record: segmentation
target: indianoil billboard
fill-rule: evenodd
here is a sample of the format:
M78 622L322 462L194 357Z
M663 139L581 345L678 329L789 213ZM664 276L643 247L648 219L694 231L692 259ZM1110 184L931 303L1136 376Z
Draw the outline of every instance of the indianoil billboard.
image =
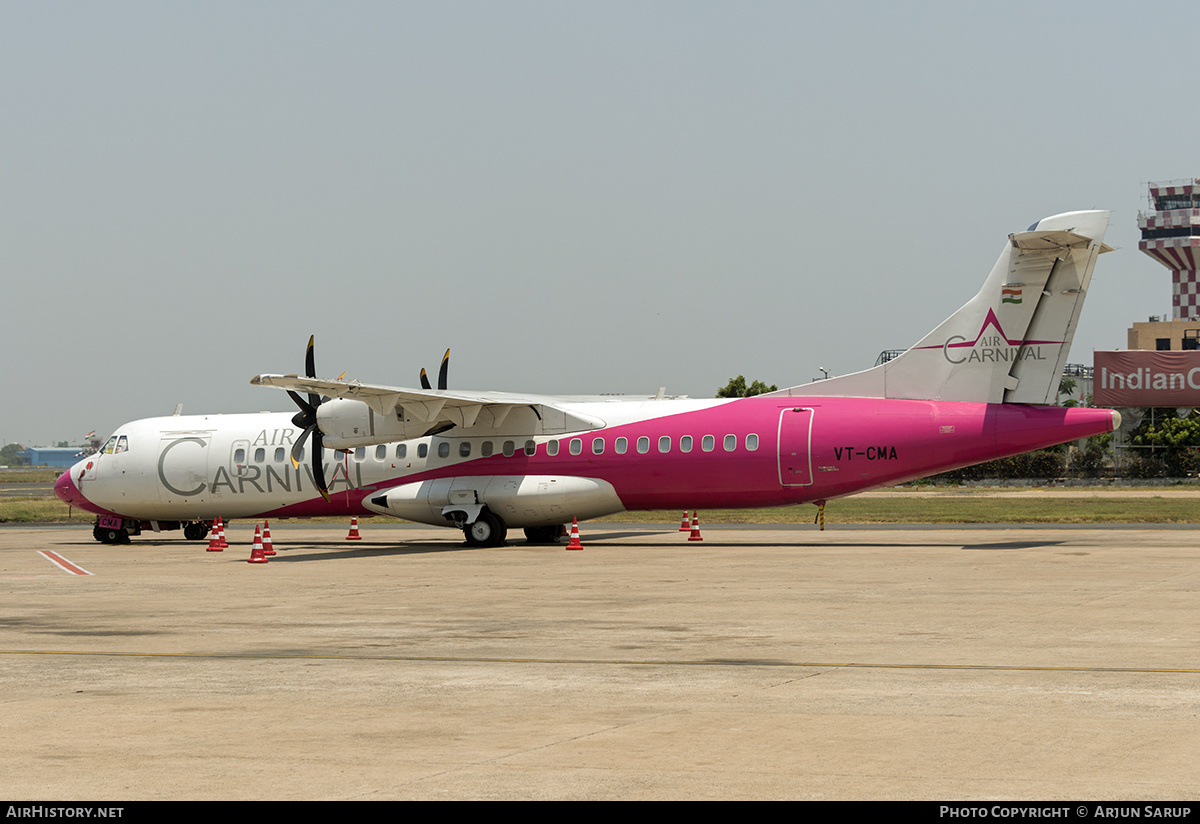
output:
M1200 351L1121 350L1123 351L1094 351L1093 392L1093 405L1103 407L1200 407Z

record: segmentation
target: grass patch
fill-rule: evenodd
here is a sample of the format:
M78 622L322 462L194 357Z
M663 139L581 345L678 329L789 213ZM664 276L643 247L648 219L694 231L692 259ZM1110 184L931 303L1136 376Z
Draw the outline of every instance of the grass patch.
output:
M911 496L880 498L849 498L832 501L825 507L826 524L860 524L1037 523L1046 524L1127 523L1200 523L1200 499L1183 497L1096 497L1092 496L1014 497L996 494L985 496ZM90 523L94 516L77 508L69 511L67 506L51 496L0 499L0 523ZM701 527L707 524L812 524L818 509L810 504L778 508L705 510L700 512ZM597 521L678 525L682 513L678 511L623 512ZM322 523L346 523L347 517L337 517L305 520Z
M79 509L69 509L67 505L52 497L10 498L0 498L0 523L10 522L15 523L91 523L94 519L95 515Z
M0 483L38 483L55 482L64 470L41 467L36 468L18 468L0 469Z
M1148 497L1110 498L1056 496L1052 498L1012 498L997 495L986 497L951 497L851 498L832 501L825 507L826 524L1017 523L1073 524L1083 523L1200 523L1200 499ZM708 510L700 513L700 525L725 523L794 524L813 523L818 509L808 504L769 509ZM679 524L681 512L662 512L620 513L600 521Z

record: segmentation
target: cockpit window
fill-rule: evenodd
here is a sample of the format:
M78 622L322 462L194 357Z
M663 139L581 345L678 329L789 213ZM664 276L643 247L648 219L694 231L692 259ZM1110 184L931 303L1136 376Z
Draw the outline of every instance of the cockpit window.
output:
M119 436L117 444L115 448L115 453L122 453L128 450L128 443L127 436Z
M113 454L117 441L118 440L116 434L108 439L102 450L102 454Z

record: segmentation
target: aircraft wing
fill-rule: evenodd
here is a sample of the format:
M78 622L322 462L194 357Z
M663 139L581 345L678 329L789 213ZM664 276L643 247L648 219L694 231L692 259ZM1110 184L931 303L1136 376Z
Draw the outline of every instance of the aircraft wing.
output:
M403 407L405 414L429 423L444 421L466 428L472 427L483 410L490 411L491 425L498 427L514 408L544 408L561 409L559 398L545 396L485 391L481 392L415 389L367 384L356 381L337 381L288 375L263 374L250 379L253 385L274 387L301 393L314 393L328 397L361 401L382 417L390 415L399 407ZM594 421L592 426L603 426L603 421Z

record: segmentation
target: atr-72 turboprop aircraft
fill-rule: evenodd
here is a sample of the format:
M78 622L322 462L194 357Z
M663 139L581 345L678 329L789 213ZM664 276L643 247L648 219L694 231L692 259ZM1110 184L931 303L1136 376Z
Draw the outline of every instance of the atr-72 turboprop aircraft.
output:
M1120 417L1109 409L1051 407L1086 293L1108 222L1108 211L1057 214L1009 237L998 261L976 296L905 353L873 369L749 398L720 400L580 398L447 390L443 370L438 389L415 389L316 379L310 342L305 375L259 375L251 383L285 389L301 409L299 413L159 417L121 426L100 453L83 459L57 480L56 493L64 501L97 514L96 538L120 543L144 529L184 528L186 538L203 538L211 519L382 514L463 530L469 545L500 545L511 527L523 527L529 541L553 541L561 523L628 510L774 506L830 499L1113 430Z

